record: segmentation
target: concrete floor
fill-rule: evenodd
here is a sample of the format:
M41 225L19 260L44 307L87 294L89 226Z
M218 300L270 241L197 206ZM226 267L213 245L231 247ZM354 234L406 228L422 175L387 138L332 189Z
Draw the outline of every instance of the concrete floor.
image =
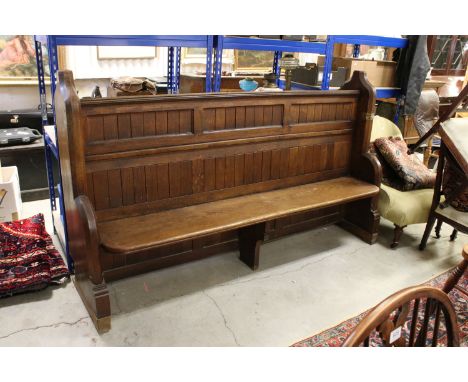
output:
M454 243L447 240L452 230L444 225L441 239L430 238L426 250L421 253L417 248L425 225L416 225L406 228L398 251L389 249L392 232L392 223L382 220L379 241L371 247L339 227L332 226L293 235L263 245L259 271L253 272L237 259L237 253L233 252L111 283L112 331L99 337L71 281L59 287L50 287L42 291L0 299L0 346L287 346L351 317L376 304L389 295L405 287L421 283L455 266L461 259L461 249L468 237L462 234ZM49 210L49 202L45 201L24 203L24 218L40 211L46 215L48 231L52 232Z

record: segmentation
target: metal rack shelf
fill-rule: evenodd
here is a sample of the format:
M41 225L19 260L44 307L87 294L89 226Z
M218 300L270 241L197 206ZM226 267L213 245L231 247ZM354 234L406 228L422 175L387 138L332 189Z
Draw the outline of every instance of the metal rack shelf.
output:
M206 73L206 92L212 92L212 67L213 35L145 35L125 36L117 35L113 36L105 35L35 35L36 60L38 73L40 100L44 130L44 144L49 190L52 215L54 229L65 252L69 269L73 273L73 261L69 252L67 233L67 228L63 196L63 190L61 184L61 174L57 182L58 195L56 195L54 174L52 170L53 158L58 161L60 166L59 148L56 139L56 126L47 126L46 87L42 48L46 46L48 51L50 72L50 81L52 100L52 105L55 120L54 96L56 85L56 73L58 69L58 46L70 46L74 45L93 46L157 46L168 47L168 92L177 94L179 87L181 52L181 47L192 47L205 48L207 52Z
M279 77L280 71L279 60L284 52L295 52L310 53L325 54L327 46L326 42L308 42L284 40L241 37L234 37L218 35L214 37L214 50L215 56L214 60L213 91L220 91L222 68L222 50L227 49L254 50L265 51L270 51L274 52L273 71Z
M368 35L330 35L327 39L327 51L325 59L325 67L323 76L322 89L324 89L323 84L326 83L326 89L329 89L329 85L333 55L334 45L338 43L347 44L353 44L354 48L353 57L359 57L360 46L363 45L378 46L396 48L404 48L408 46L408 40L404 38L400 38ZM376 98L398 98L400 95L400 89L395 87L376 87Z
M399 48L404 48L408 45L408 40L404 38L389 37L368 35L329 35L326 42L309 42L255 38L243 37L215 36L214 41L215 60L214 61L214 83L213 87L214 91L220 91L222 59L222 53L223 49L257 50L266 51L271 51L275 52L273 65L273 70L279 77L280 71L278 63L283 52L290 52L313 53L325 55L325 60L322 84L319 86L311 86L295 83L292 84L292 90L329 90L330 77L331 73L334 45L338 43L350 44L354 44L354 56L358 58L359 54L360 45L366 45ZM400 89L391 87L376 87L376 94L377 98L397 98L400 94ZM284 81L278 80L279 87L284 87Z

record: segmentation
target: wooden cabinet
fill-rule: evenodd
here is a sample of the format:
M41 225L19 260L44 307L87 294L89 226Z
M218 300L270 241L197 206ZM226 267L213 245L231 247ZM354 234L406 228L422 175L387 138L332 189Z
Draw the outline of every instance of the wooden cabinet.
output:
M440 75L463 76L467 67L468 57L468 35L434 35L432 36L428 36L428 53L432 68L432 75Z

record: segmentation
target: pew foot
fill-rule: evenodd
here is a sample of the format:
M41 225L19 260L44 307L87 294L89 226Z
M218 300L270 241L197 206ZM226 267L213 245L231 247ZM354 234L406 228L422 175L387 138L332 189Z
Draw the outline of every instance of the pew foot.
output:
M253 270L257 270L259 263L260 247L264 240L265 223L261 223L241 228L238 231L240 259Z

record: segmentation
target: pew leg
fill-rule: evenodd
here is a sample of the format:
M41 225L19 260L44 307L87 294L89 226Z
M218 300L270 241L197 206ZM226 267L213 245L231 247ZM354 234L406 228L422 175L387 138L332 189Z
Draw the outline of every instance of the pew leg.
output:
M67 223L69 244L70 252L75 264L75 271L74 284L99 334L109 331L111 327L111 313L109 292L103 275L99 239L94 212L93 208L88 198L84 196L80 196L74 199L74 204L70 203L67 213Z
M343 206L344 209L343 220L338 224L343 228L349 231L359 237L364 241L370 244L374 244L377 241L380 216L377 209L377 197L373 198L365 199L349 203Z
M93 284L89 278L84 275L76 274L74 280L75 286L83 302L98 333L101 334L107 332L111 329L111 315L109 291L105 282L103 281L99 284Z
M241 228L238 230L238 234L240 255L240 259L253 270L257 270L259 263L260 246L263 242L264 238L265 227L265 223L261 223Z

